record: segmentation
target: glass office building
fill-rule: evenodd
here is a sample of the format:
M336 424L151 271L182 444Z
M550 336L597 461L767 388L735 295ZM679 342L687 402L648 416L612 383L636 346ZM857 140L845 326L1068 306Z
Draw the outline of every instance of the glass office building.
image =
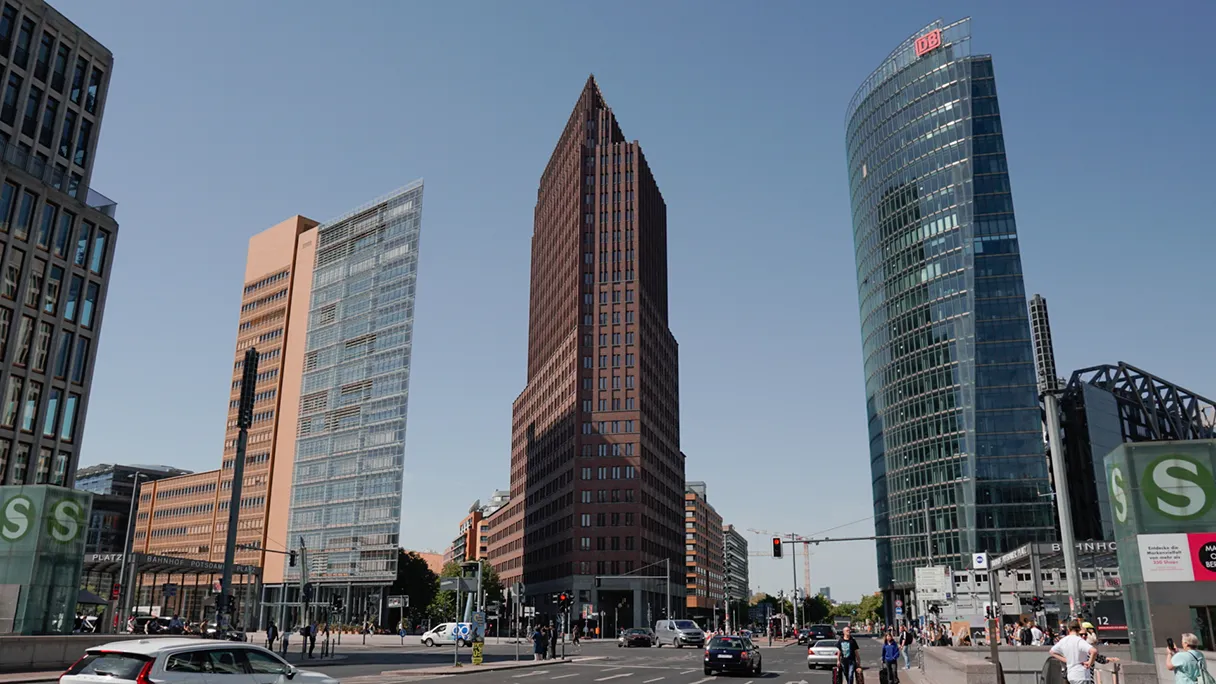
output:
M395 581L401 509L407 406L423 184L419 181L318 228L316 252L299 409L288 546L297 550L303 538L310 581L319 585L314 601L323 602L342 595L353 619L365 611L375 620L379 612L375 597L384 597L379 588ZM288 582L299 581L300 565L287 569Z
M847 153L863 347L876 534L896 537L878 542L879 584L888 592L912 587L915 568L933 563L969 567L972 552L1002 553L1028 542L1055 538L1049 479L1042 440L1033 355L1007 164L991 56L972 55L968 19L947 25L935 21L900 44L865 81L848 106Z

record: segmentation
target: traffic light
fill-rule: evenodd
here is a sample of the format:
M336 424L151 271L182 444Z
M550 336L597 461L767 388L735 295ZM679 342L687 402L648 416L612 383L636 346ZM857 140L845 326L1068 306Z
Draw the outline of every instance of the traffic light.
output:
M565 608L569 607L571 604L571 597L567 593L563 592L558 595L558 602L560 607Z
M1038 596L1032 596L1030 600L1031 607L1034 612L1041 612L1043 609L1043 599Z
M297 558L297 552L293 550L294 551L289 551L289 567L295 567Z
M782 540L778 537L773 537L772 541L773 547L773 558L781 558L783 550Z

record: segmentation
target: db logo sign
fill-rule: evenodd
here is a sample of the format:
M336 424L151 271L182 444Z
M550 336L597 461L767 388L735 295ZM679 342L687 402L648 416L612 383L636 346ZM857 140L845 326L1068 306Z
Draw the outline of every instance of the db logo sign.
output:
M916 56L920 57L942 45L942 31L939 29L930 32L916 39L915 44Z

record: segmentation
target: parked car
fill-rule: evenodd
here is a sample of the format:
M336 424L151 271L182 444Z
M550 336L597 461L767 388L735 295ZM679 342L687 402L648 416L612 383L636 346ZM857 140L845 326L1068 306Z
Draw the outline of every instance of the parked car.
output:
M341 684L337 680L320 673L297 668L267 649L255 645L167 637L113 642L91 648L59 678L60 684L96 684L100 681L106 684L193 684L215 680L209 675L220 675L224 684L272 684L285 680L292 680L294 684Z
M836 639L824 639L815 641L809 646L808 651L807 660L808 668L813 670L820 667L833 668L837 663L837 657L839 641Z
M762 673L762 657L759 649L750 640L740 636L716 636L711 639L706 647L704 657L704 675L711 675L719 671L726 672L744 672L759 677Z
M705 633L693 620L661 620L656 623L654 630L656 637L656 643L660 647L666 643L680 649L685 646L702 647L705 643Z
M655 636L653 631L648 628L632 628L625 631L618 640L618 647L651 647L655 642Z

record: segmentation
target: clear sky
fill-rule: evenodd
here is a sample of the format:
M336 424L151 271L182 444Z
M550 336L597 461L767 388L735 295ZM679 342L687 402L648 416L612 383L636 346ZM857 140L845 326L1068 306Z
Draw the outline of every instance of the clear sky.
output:
M844 150L844 109L858 85L899 42L935 18L973 17L973 50L993 53L1028 290L1048 296L1061 370L1125 360L1209 396L1216 396L1212 316L1213 216L1216 4L1208 2L613 2L196 2L51 0L58 8L113 51L116 63L98 150L94 186L119 202L120 230L81 462L156 463L203 470L218 466L223 441L246 245L250 236L296 213L323 221L419 177L426 178L408 435L402 544L442 551L472 502L508 485L511 402L524 387L530 239L537 181L588 74L594 72L627 137L641 141L668 205L671 327L680 344L681 421L688 480L707 480L710 503L738 527L809 534L859 520L830 534L873 534L854 262ZM873 544L823 546L812 558L813 583L848 599L876 587ZM753 558L752 585L772 592L791 582L790 563ZM749 535L753 552L769 551L765 537Z

